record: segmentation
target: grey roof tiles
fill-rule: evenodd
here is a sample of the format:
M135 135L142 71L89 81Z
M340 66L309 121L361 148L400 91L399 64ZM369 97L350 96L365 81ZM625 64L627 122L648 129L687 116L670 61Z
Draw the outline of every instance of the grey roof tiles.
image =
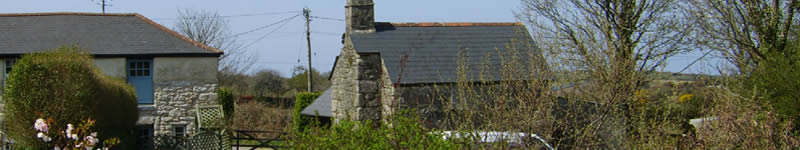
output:
M332 117L331 102L332 101L331 96L331 89L329 88L324 92L308 106L304 108L301 112L301 114L311 116L330 117Z
M196 55L219 56L221 51L193 41L146 18L137 14L106 14L84 13L39 13L35 14L0 14L0 55L15 55L41 51L57 48L63 45L76 45L95 55L162 55L166 54L173 55Z
M452 83L459 80L458 66L468 67L464 69L462 75L467 75L464 79L468 81L479 81L480 75L485 75L484 81L496 81L503 80L498 68L502 68L503 60L513 55L522 60L531 60L531 54L539 55L527 30L522 24L516 23L387 23L377 23L375 33L353 33L351 37L355 50L359 53L378 53L382 58L393 83L408 84L443 83ZM513 52L508 48L514 48Z

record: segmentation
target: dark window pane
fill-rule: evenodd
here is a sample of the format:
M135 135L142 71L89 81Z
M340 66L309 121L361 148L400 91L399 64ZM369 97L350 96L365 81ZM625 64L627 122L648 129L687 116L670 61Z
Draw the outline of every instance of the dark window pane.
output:
M137 76L142 76L143 75L143 71L141 70L137 70L137 74L136 72Z
M143 68L147 68L146 69L150 68L150 63L148 62L143 62L144 64Z
M131 69L130 71L129 69L130 75L131 76L137 76L135 74L135 70Z
M184 136L185 132L185 127L179 126L175 127L174 128L174 132L175 136L181 137Z
M144 76L150 76L150 70L146 69L144 71Z
M13 65L17 64L16 63L16 59L8 59L4 62L6 63L5 70L6 68L6 73L10 73L12 71Z
M129 64L129 68L135 68L135 62L130 62Z
M136 68L143 68L143 62L137 62L137 64Z

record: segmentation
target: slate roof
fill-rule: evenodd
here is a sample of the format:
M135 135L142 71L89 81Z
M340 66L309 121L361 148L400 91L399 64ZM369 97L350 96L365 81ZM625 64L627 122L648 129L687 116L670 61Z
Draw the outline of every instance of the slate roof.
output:
M95 55L166 55L189 56L221 56L222 51L197 42L154 22L147 18L135 13L121 14L77 13L29 13L27 14L0 14L0 55L16 55L52 49L65 45L77 45Z
M509 47L515 48L518 53L512 54L523 60L531 59L529 53L541 56L538 51L532 48L534 44L524 25L520 23L376 23L376 31L372 33L352 33L351 37L355 50L359 53L378 53L382 58L393 83L405 84L452 83L458 81L459 54L463 55L462 60L468 67L467 71L470 81L479 81L481 70L488 75L485 81L498 81L502 79L499 68L503 68L500 54L509 56ZM490 70L479 69L481 65L488 65ZM485 60L483 56L489 56Z
M332 101L331 96L331 89L328 89L324 92L308 106L301 111L301 114L305 115L314 116L319 115L317 116L324 117L332 117L331 102Z

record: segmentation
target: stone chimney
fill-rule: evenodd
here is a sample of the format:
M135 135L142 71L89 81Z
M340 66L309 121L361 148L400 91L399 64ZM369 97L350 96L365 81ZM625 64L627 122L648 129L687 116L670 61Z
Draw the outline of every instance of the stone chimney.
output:
M346 33L368 33L375 32L374 9L374 5L373 0L347 0L347 5L345 6L346 10Z

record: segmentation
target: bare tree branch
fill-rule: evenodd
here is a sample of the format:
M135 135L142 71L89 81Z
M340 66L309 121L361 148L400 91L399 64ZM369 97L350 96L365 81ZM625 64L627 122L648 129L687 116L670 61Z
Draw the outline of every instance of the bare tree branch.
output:
M249 70L255 62L255 56L246 54L247 52L237 40L236 37L231 37L231 32L229 22L222 16L215 12L199 10L185 9L178 11L179 19L175 26L175 30L196 41L219 49L225 52L220 58L219 72L243 73ZM224 80L224 77L219 77Z
M643 74L663 66L667 58L681 52L690 50L688 37L693 30L692 25L686 22L678 11L679 3L673 0L660 1L638 0L577 0L555 1L521 0L523 5L522 11L516 13L519 18L529 23L539 44L555 46L543 48L561 63L571 64L568 68L579 69L574 71L587 71L593 75L596 85L608 88L601 101L623 101L629 97L641 82Z
M738 68L737 73L745 73L756 67L760 62L768 59L776 53L783 55L787 55L791 54L787 41L789 37L794 37L792 30L793 23L797 21L797 14L798 4L797 0L784 0L762 1L740 0L692 0L690 2L692 7L686 11L687 16L691 16L694 21L698 26L698 44L706 48L720 52L732 63Z

